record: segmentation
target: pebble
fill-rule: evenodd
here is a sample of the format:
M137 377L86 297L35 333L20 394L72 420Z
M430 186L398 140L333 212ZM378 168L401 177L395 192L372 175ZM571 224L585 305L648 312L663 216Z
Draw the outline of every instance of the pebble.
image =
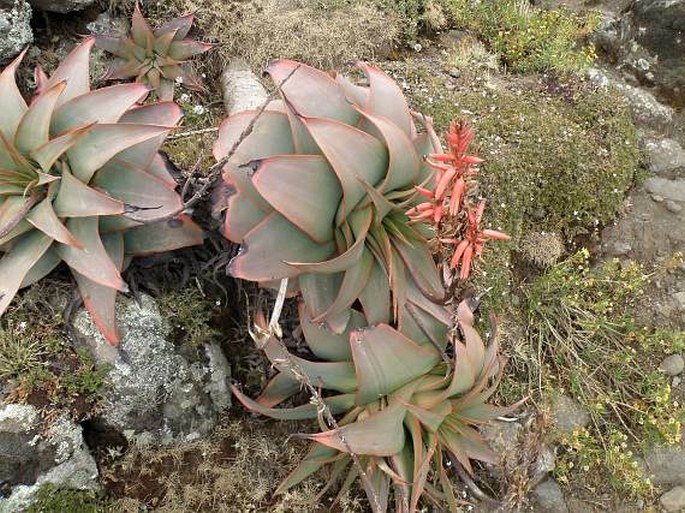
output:
M678 310L682 312L685 312L685 291L681 292L678 292L673 295L673 299L675 300Z
M541 513L568 513L569 509L564 499L563 493L558 483L554 479L550 478L541 483L533 489L533 494L535 501L535 507L534 511Z
M671 200L666 200L665 205L666 209L675 214L680 213L682 210L682 206L675 202Z
M653 201L657 203L661 203L664 201L664 197L660 195L656 194L653 194L651 197Z
M678 375L682 373L685 368L685 361L681 355L677 354L674 354L667 357L663 360L659 366L659 369L664 372L668 375L673 377Z
M661 496L660 501L662 508L668 513L677 513L685 510L685 487L681 486L677 486Z

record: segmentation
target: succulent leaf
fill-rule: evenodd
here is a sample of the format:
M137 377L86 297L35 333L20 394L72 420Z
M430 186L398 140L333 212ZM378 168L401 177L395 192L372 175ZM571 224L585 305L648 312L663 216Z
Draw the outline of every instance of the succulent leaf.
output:
M307 344L317 356L343 363L346 359L354 364L354 401L349 406L338 430L327 430L321 433L301 436L316 442L310 454L279 488L280 493L322 467L332 465L331 472L340 477L350 461L335 458L335 453L324 450L321 445L345 454L352 450L358 457L367 459L366 469L370 476L377 472L374 487L376 496L394 481L397 501L408 501L413 512L422 494L437 494L444 499L450 492L446 489L441 495L430 482L431 473L444 486L451 486L443 475L443 450L451 455L469 472L473 471L470 461L476 459L496 464L498 457L487 445L475 428L511 410L486 404L499 378L499 358L494 345L486 348L473 326L473 315L464 302L458 307L458 324L464 343L454 340L455 364L446 365L437 349L430 344L425 336L414 339L386 324L358 327L338 336L312 322L305 304L300 305L301 321ZM302 418L306 411L314 415L310 405L283 410L272 407L298 392L292 377L280 384L268 395L267 404L258 404L234 390L241 402L253 411L277 418ZM313 381L333 390L339 390L313 378L322 373L311 370L324 364L311 362L284 353L285 349L270 339L272 361L284 362L276 367L289 375L288 362L296 362L298 368L309 368L306 372ZM335 411L341 413L339 400L352 394L334 396ZM356 317L355 324L364 325L364 314L353 309ZM346 479L354 478L356 473L352 467Z
M43 72L42 75L48 79L40 81L36 94L41 94L46 90L61 82L66 82L66 87L61 95L57 100L56 107L60 106L76 97L84 95L90 92L90 80L89 61L90 51L95 41L95 37L88 37L71 51L49 78Z
M52 239L46 235L36 231L33 231L26 236L21 238L9 253L5 253L0 262L0 315L6 310L14 296L19 289L23 281L33 266L37 263L52 244Z
M27 50L23 50L0 74L0 110L3 114L3 121L0 125L0 132L8 139L13 137L17 127L26 111L28 107L17 86L15 76L17 68Z
M331 240L332 234L330 228L335 217L329 205L340 203L342 192L340 186L326 160L317 156L294 155L268 158L263 161L252 178L252 182L257 192L287 219L316 242L325 243Z
M135 77L136 81L151 85L160 100L173 100L175 82L178 80L191 89L200 90L204 89L199 79L192 70L187 61L197 55L212 49L213 45L196 41L186 37L193 22L193 16L189 15L169 21L157 30L153 31L141 13L139 4L136 2L132 18L130 34L97 36L96 43L99 47L117 57L110 67L105 78L115 80Z

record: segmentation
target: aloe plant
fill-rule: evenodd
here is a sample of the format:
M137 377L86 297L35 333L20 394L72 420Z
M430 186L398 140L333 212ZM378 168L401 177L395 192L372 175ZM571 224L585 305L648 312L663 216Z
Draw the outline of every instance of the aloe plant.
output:
M193 40L187 36L194 19L194 15L188 15L174 19L153 31L142 14L137 1L132 17L130 34L115 35L99 35L96 39L97 46L117 57L115 63L111 65L105 77L112 80L134 78L139 82L148 84L154 88L160 100L173 100L175 82L179 81L191 89L204 90L200 79L193 70L189 59L211 49L213 45Z
M269 338L263 349L278 373L268 384L260 397L253 401L232 386L234 394L249 410L278 419L297 419L316 418L320 413L314 403L283 409L275 407L299 392L302 375L331 393L325 400L332 413L343 415L339 430L327 430L317 434L298 435L315 442L307 456L276 490L281 494L323 467L330 467L330 484L341 482L348 487L358 470L351 463L350 450L357 455L373 486L373 492L385 511L392 488L398 512L415 512L421 495L438 502L447 501L452 512L458 509L445 468L444 457L448 456L473 474L471 459L497 463L499 458L483 440L477 428L509 410L487 404L501 376L502 364L494 340L486 347L474 326L474 317L466 302L462 302L457 311L459 337L453 336L449 343L454 356L446 361L441 350L446 348L448 337L438 349L425 337L411 338L388 324L380 324L369 327L363 313L353 310L353 323L345 333L338 336L311 320L304 305L300 306L301 323L308 347L320 361L311 361L288 353L275 338Z
M0 73L0 254L0 315L5 311L19 289L40 280L62 261L70 267L85 303L97 326L111 343L116 344L119 338L114 316L116 293L128 289L120 274L132 257L202 243L202 232L186 215L165 221L182 209L182 200L175 191L176 185L158 151L168 132L176 126L181 116L180 109L172 102L138 105L149 93L143 84L123 84L90 91L89 72L89 53L95 39L91 38L74 48L49 78L39 67L36 71L37 91L28 106L16 85L15 73L22 59L23 53Z
M251 132L224 166L224 191L228 197L225 219L224 234L229 239L242 245L242 252L229 264L229 272L235 277L270 285L288 277L292 293L301 292L314 322L323 322L337 334L346 330L352 314L350 307L359 300L369 323L395 322L403 329L407 323L416 324L412 310L428 311L433 303L442 301L444 293L437 269L426 244L426 225L410 225L405 211L417 202L416 186L432 182L432 173L422 156L442 151L429 122L420 134L400 87L381 70L362 63L369 86L357 86L341 75L333 76L295 61L280 60L266 70L280 88L281 98L258 117ZM222 123L214 152L216 160L222 160L258 114L253 110L235 114Z

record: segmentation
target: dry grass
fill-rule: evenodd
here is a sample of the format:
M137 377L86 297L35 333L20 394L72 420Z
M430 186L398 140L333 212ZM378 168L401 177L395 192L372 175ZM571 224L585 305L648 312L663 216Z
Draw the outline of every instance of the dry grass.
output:
M167 5L150 6L150 10L159 10L159 17L173 16L189 12L197 12L197 27L205 39L220 44L217 53L222 65L230 58L242 56L255 71L263 70L268 63L279 58L290 58L323 68L337 67L361 59L372 59L379 55L387 54L401 35L401 20L398 16L380 10L369 2L357 1L344 3L334 0L257 0L252 2L189 0L175 0Z
M152 508L159 513L184 513L190 511L209 511L217 513L243 513L264 511L288 513L323 511L321 501L315 502L316 496L323 485L322 481L310 479L287 493L275 498L271 494L292 468L303 456L307 445L287 442L289 434L298 430L298 425L291 423L265 423L243 419L231 421L221 427L209 438L180 446L155 449L138 446L131 447L122 458L102 464L104 480L108 491L121 499L117 500L115 511L122 513L137 511L143 507ZM343 497L338 511L349 512L362 511L360 502L352 497Z

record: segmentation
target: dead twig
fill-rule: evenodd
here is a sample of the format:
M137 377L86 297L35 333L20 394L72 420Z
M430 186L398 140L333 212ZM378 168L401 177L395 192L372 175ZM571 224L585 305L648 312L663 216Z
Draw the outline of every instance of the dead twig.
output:
M175 140L194 136L199 135L204 135L202 134L217 132L219 127L208 127L210 128L199 129L187 131L176 134L170 135L166 140Z
M299 64L281 81L273 92L269 94L265 102L261 105L248 125L244 129L227 154L211 167L208 172L203 185L195 192L191 198L186 201L182 207L159 219L155 222L161 222L173 219L194 205L201 199L220 176L224 166L235 153L244 140L251 134L257 121L261 116L267 107L275 98L287 82L299 68Z

